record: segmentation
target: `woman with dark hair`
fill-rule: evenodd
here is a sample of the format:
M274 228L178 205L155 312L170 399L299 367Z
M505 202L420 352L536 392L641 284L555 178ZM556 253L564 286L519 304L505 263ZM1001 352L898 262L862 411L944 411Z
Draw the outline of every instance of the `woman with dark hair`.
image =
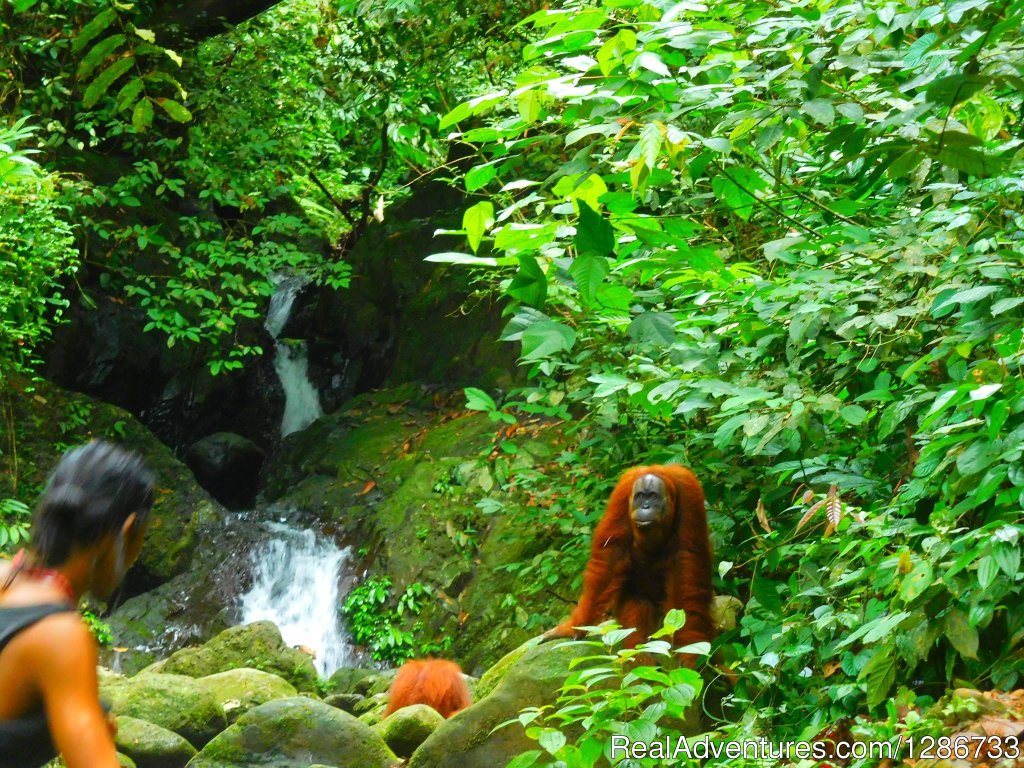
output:
M94 442L67 452L52 473L34 515L31 550L19 552L11 561L0 566L0 768L36 768L61 753L68 768L117 768L112 728L98 698L97 643L75 609L79 600L86 592L105 600L114 592L141 549L146 518L154 500L154 478L139 457L108 443Z

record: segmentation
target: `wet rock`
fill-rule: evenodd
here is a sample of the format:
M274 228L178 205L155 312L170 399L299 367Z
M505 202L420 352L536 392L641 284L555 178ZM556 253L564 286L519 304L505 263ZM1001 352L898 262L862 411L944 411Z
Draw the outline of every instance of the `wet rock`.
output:
M252 441L238 434L227 432L218 432L201 438L190 446L186 456L186 460L200 484L229 509L243 509L252 507L257 492L259 475L264 459L264 451Z
M264 621L227 629L202 646L178 650L162 664L162 672L200 678L234 669L249 668L271 673L285 679L300 691L315 691L319 678L310 656L285 644L278 629L272 622Z
M426 704L416 704L397 710L372 728L380 735L391 750L399 757L407 758L446 720L435 710Z
M132 759L138 768L183 768L198 751L185 738L169 730L155 724L128 716L120 716L116 718L118 731L115 741L118 750Z
M324 703L347 712L351 714L355 714L356 707L360 702L364 700L363 696L353 693L341 693L339 694L332 694L327 696L323 699Z
M234 669L200 678L196 683L212 693L224 709L229 724L233 723L246 712L255 707L274 700L295 697L298 693L294 686L279 676L255 669L241 668Z
M144 720L176 733L197 748L202 747L227 726L224 710L213 694L197 684L195 680L184 676L164 674L146 674L101 686L100 695L110 706L113 714Z
M552 643L537 646L532 642L512 652L509 658L498 663L493 675L485 674L480 682L479 690L492 689L483 698L446 721L414 752L409 763L409 768L449 768L455 755L459 768L492 768L506 765L513 756L535 748L537 743L526 736L524 727L518 721L494 731L497 725L516 718L520 710L528 706L543 706L554 702L561 686L568 675L570 660L594 652L590 647Z
M365 694L365 685L361 690L357 687L363 679L378 675L378 671L356 667L341 667L329 676L327 683L328 689L337 693L356 693Z
M187 569L197 544L196 531L201 524L219 519L224 511L196 482L190 470L164 445L132 416L119 408L40 380L30 382L11 375L5 383L10 394L13 422L19 424L18 471L7 464L14 459L7 453L0 454L0 496L19 496L8 482L17 476L22 485L41 487L62 453L61 446L81 444L95 438L108 439L139 452L156 476L156 500L148 519L148 528L140 557L126 578L123 594L131 596L161 584Z
M210 743L188 764L188 768L247 768L251 766L273 766L277 768L307 768L315 762L342 768L396 768L398 761L381 737L369 727L347 713L312 699L298 697L271 702L252 709Z

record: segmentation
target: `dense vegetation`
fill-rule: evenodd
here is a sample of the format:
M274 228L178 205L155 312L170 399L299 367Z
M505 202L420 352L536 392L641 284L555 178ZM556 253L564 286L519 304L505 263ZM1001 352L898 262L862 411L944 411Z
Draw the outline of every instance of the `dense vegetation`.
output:
M1024 485L1024 152L1024 62L1017 39L1024 17L1022 1L732 0L712 4L615 0L537 4L289 3L204 44L168 51L144 25L145 8L24 0L5 3L0 28L9 82L0 93L9 118L0 126L0 365L22 367L59 314L66 276L87 263L104 287L145 308L160 340L195 344L214 372L242 366L255 348L238 326L263 312L272 272L298 268L337 288L348 284L347 249L424 177L451 177L473 198L463 217L464 251L430 257L471 272L480 291L501 297L509 319L502 339L520 346L524 385L503 394L467 389L469 406L509 422L529 415L566 419L574 442L562 456L564 487L532 487L539 503L520 514L560 544L517 568L525 591L537 592L579 574L591 528L616 471L635 463L678 461L693 467L708 491L719 566L717 589L748 601L739 629L724 635L722 657L739 677L727 709L740 731L810 736L845 715L871 713L891 735L899 702L934 700L955 681L1006 689L1020 684L1024 617L1011 608L1024 594L1020 563ZM640 707L629 687L597 721L658 719L666 709ZM543 748L569 765L591 765L592 753L541 730ZM0 509L0 546L17 530L24 510L9 500ZM555 617L537 614L519 621L538 628ZM541 478L523 472L513 482L528 489ZM680 681L654 677L642 684L673 687Z

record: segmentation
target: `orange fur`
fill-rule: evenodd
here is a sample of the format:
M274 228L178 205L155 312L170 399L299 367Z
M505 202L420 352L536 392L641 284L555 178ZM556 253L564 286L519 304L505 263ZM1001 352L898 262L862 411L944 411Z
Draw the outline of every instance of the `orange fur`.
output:
M431 659L407 661L399 670L390 688L389 703L385 715L389 715L401 708L415 704L425 704L431 706L446 719L472 703L469 691L463 679L459 665L450 661Z
M578 604L568 619L544 637L575 637L580 634L573 628L597 624L610 615L615 617L620 625L637 629L624 643L631 648L649 639L651 633L659 628L668 610L680 608L686 611L686 625L672 638L677 646L713 639L714 631L710 613L712 598L712 556L702 487L691 471L678 465L639 466L625 472L611 494L606 511L594 532L590 559L585 569L583 590ZM629 507L634 481L648 473L655 474L665 482L674 527L668 538L661 542L656 556L637 550Z

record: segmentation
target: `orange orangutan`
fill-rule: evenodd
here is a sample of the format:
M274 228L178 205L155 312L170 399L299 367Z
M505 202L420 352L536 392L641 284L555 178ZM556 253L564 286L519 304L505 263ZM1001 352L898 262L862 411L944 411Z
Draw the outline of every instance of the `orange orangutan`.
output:
M445 718L471 705L471 697L458 664L450 661L431 659L408 661L400 668L390 688L389 703L385 715L389 715L401 708L415 704L425 704L432 707Z
M677 465L638 466L625 472L611 494L605 514L594 531L590 558L584 573L582 594L570 618L545 634L544 639L582 636L574 627L595 625L612 615L622 627L634 627L637 631L628 636L624 644L631 649L648 640L670 609L685 609L686 623L673 637L675 647L712 639L714 632L710 611L713 594L711 584L712 556L702 487L690 470Z

